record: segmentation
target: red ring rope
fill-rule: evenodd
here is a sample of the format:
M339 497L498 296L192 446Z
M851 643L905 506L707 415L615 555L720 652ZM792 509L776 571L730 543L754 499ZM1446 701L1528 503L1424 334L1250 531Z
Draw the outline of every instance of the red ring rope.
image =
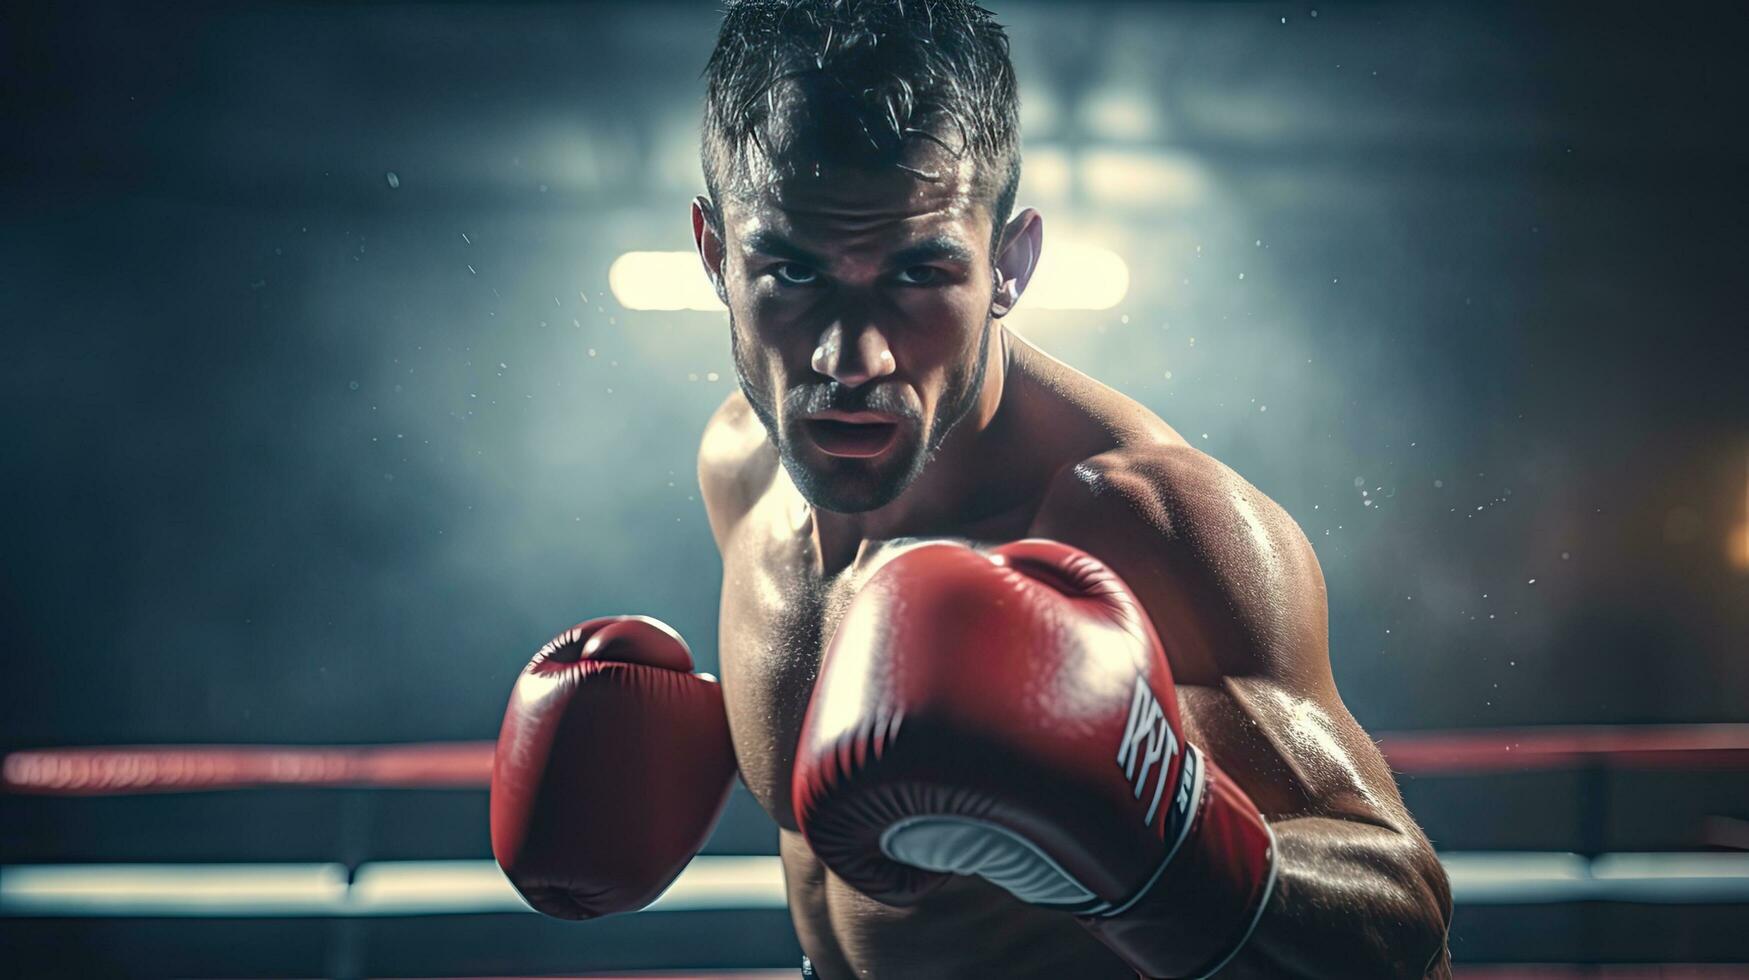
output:
M373 746L294 747L225 745L45 748L12 752L0 764L0 788L15 794L78 796L229 790L275 786L407 788L484 788L490 776L494 744L482 741ZM1395 771L1415 775L1456 775L1598 766L1611 769L1749 769L1749 723L1675 726L1598 726L1397 733L1379 739L1380 746Z

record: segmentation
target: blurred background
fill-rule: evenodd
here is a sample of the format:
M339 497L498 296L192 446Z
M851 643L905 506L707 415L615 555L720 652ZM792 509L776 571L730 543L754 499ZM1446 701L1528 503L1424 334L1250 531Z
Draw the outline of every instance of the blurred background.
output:
M725 322L689 253L703 69L721 6L673 3L18 3L0 13L0 315L6 545L0 752L73 746L476 742L493 738L515 673L558 628L603 613L646 612L674 624L713 671L719 570L693 477L701 424L734 385ZM1046 215L1039 287L1007 322L1049 352L1136 398L1285 506L1311 537L1329 582L1333 667L1350 709L1374 735L1601 725L1726 725L1749 722L1749 317L1745 312L1745 13L1724 4L1046 3L1000 2L1022 88L1025 167L1020 199ZM19 868L80 865L269 863L474 862L489 855L479 788L296 788L84 798L0 796L0 929L8 974L340 975L792 966L798 954L782 907L685 909L576 926L509 910L366 916L86 914L21 905ZM1495 854L1709 853L1738 859L1749 846L1749 779L1713 764L1628 770L1592 763L1402 777L1409 802L1441 850ZM1716 902L1461 901L1452 946L1460 963L1749 962L1742 881L1705 870L1722 889ZM775 828L738 790L710 854L771 855Z

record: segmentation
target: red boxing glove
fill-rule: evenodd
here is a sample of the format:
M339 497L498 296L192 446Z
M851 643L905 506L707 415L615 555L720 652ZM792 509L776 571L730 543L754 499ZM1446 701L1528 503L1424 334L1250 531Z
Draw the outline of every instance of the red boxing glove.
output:
M720 686L710 676L694 674L690 653L681 637L660 621L644 617L613 617L588 621L563 632L539 651L515 684L497 744L490 794L492 850L504 873L531 906L547 915L579 920L640 909L658 897L703 845L726 803L736 768Z
M1028 539L985 552L947 543L919 546L884 565L853 600L826 654L800 737L792 790L800 828L814 852L840 877L878 901L911 905L951 873L980 875L1030 903L1070 912L1139 972L1151 977L1201 976L1220 968L1250 936L1274 882L1273 835L1254 804L1227 776L1182 739L1174 685L1158 639L1139 603L1109 568L1074 547Z

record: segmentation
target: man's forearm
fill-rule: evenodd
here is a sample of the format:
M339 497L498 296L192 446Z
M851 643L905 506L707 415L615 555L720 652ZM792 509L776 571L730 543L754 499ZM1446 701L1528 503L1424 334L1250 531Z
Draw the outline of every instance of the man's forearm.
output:
M1272 823L1279 849L1276 887L1253 936L1220 976L1271 978L1446 978L1451 975L1445 939L1451 906L1449 886L1441 866L1423 839L1380 826L1327 818L1298 818Z

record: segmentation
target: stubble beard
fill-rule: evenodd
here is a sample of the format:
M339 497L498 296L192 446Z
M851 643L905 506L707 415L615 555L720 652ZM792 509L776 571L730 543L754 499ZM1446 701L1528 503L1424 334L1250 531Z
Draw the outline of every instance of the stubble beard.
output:
M786 419L791 420L788 432L778 425L775 396L743 346L732 310L729 316L732 357L739 387L766 431L793 483L811 506L839 513L855 513L877 509L897 499L934 460L947 437L977 404L987 373L990 335L996 318L988 313L978 341L976 359L969 371L962 366L950 373L945 390L921 443L912 440L909 452L897 447L889 454L905 453L904 457L874 465L862 460L833 460L823 467L803 458L796 444L805 437L800 430L800 418L826 409L883 411L900 417L902 427L915 430L921 422L920 414L888 387L848 389L834 381L797 386L784 393Z

